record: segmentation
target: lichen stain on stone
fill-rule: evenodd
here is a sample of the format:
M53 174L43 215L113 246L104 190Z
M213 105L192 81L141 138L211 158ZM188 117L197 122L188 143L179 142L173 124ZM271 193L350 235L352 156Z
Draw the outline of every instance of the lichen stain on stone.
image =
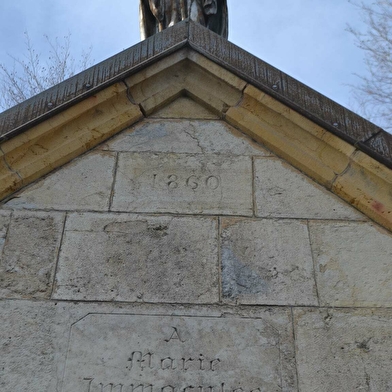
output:
M151 131L151 127L150 124L146 124L141 127L133 132L132 135L146 138L146 142L148 142L151 140L158 138L163 138L169 135L170 131L169 126L169 124L164 123L158 127L154 128Z
M161 238L167 236L168 234L168 229L169 229L167 225L156 225L148 228L148 231L151 237L157 238Z
M44 146L40 144L35 144L30 147L30 151L35 155L41 155L48 152L50 150Z
M329 270L339 270L339 264L336 259L331 258L327 263L319 265L319 271L322 273L324 273Z
M247 266L238 259L232 250L227 247L223 247L222 252L222 289L224 297L235 298L242 294L256 294L261 292L265 292L268 290L267 283L262 277L249 267Z

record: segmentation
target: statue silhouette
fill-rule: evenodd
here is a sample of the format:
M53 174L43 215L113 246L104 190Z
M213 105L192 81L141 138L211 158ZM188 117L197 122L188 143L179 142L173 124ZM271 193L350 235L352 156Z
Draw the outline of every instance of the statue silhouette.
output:
M140 22L141 38L145 39L183 20L188 19L199 23L225 38L228 38L228 17L227 0L140 0Z

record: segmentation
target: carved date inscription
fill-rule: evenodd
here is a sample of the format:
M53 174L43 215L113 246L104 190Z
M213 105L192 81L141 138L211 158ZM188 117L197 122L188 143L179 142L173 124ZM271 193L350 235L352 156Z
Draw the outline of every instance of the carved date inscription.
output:
M63 385L63 392L247 392L280 391L280 376L279 334L273 327L261 320L245 319L228 319L193 317L176 317L125 315L88 315L72 327L70 342Z
M252 163L249 157L209 155L130 153L120 153L119 157L113 196L112 210L119 211L164 213L165 212L175 213L243 215L252 215Z
M191 176L185 175L170 174L166 176L168 177L157 174L153 174L152 179L153 188L156 189L162 186L172 190L182 187L191 189L195 191L197 190L201 191L206 190L217 190L221 185L221 181L220 177L216 175L200 176L192 174Z

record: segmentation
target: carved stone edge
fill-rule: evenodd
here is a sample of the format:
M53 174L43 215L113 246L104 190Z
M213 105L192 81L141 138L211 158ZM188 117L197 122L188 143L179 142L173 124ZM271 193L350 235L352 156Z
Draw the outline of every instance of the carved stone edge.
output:
M121 82L113 84L105 89L53 116L49 119L27 129L23 133L3 142L0 146L0 200L27 185L82 154L118 132L140 120L143 116L138 105L133 104L129 101L127 85Z
M9 139L66 108L100 91L106 87L131 75L147 65L151 64L183 47L188 46L250 83L364 152L388 167L392 169L391 135L375 125L254 56L200 25L188 21L184 21L110 58L34 97L0 114L0 142ZM372 141L376 136L377 142Z
M47 119L78 102L96 94L110 85L120 81L135 72L186 45L188 38L188 21L177 24L173 29L168 29L161 33L137 44L82 72L0 114L0 142L7 140L29 128Z
M392 136L378 126L365 119L293 78L267 63L226 40L191 22L189 44L192 48L248 82L296 111L374 158L388 167L392 169L392 149L387 147L392 143ZM370 142L377 135L377 145ZM214 35L213 40L210 34Z
M111 85L45 121L0 145L0 197L5 198L13 192L84 152L128 126L153 113L182 95L188 96L267 147L274 153L291 164L386 228L392 231L392 171L357 148L271 96L196 51L185 47L117 83ZM96 116L100 112L99 137L96 136L98 118L94 118L94 129L90 129L91 116Z

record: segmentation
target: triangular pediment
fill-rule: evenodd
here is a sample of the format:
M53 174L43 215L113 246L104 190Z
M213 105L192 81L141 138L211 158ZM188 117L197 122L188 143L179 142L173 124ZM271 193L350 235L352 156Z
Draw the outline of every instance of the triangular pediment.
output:
M196 108L185 99L179 98L164 111L164 117L143 120L118 134L99 146L13 196L4 206L19 209L74 211L103 211L145 213L215 214L237 216L254 216L263 218L318 219L330 219L362 221L367 219L352 207L277 157L268 150L222 120L210 120L208 111L205 119L190 119L176 118L180 110L181 115L190 107Z
M171 118L215 120L220 119L233 126L285 161L387 228L391 229L392 189L392 179L391 170L325 129L248 83L240 77L191 49L185 48L177 51L127 77L123 81L112 85L1 144L3 159L3 177L1 194L3 198L20 188L27 185L142 119Z

